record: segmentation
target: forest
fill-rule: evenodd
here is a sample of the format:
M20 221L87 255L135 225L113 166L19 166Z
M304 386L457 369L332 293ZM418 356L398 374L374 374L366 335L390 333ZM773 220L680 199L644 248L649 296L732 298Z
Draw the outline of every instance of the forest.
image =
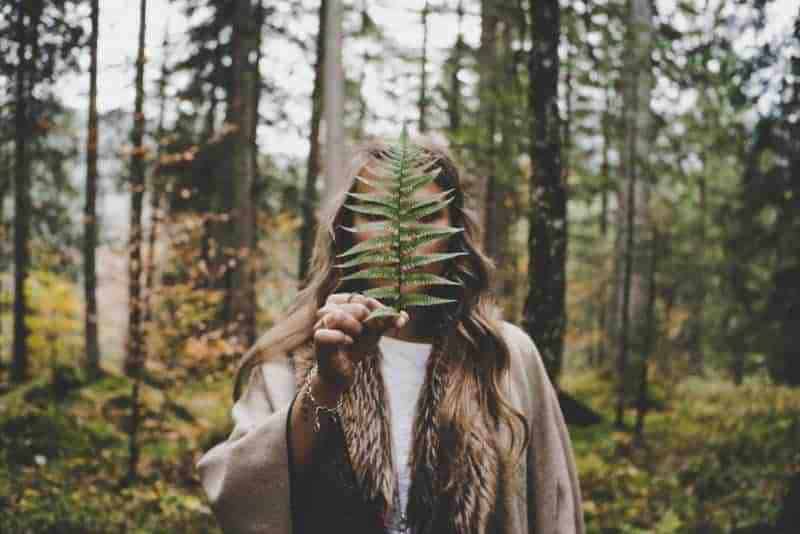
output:
M373 136L398 137L402 127L447 147L459 160L470 207L480 224L482 249L495 265L491 291L506 320L520 326L535 341L566 416L579 473L588 534L800 533L800 24L799 0L143 0L5 0L0 5L0 531L9 533L220 532L194 467L201 454L230 435L234 371L240 358L286 311L308 278L315 236L326 206L341 188L350 147Z

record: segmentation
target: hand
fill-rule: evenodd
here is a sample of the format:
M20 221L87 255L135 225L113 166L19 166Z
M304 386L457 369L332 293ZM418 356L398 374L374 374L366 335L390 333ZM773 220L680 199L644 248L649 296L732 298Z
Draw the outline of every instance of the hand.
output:
M372 318L368 323L364 321L373 310L387 307L376 299L355 293L334 293L329 296L324 306L317 311L318 320L312 330L319 376L325 388L340 394L350 386L354 379L355 365L373 352L380 338L386 330L396 327L400 328L408 322L410 316L404 311L398 316Z

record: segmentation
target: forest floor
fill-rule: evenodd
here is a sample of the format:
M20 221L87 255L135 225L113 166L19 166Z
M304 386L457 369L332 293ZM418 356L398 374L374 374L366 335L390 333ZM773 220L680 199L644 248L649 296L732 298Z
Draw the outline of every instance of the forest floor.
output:
M159 387L142 386L145 420L140 436L143 445L138 482L121 485L127 471L130 380L113 374L87 386L67 368L62 368L60 394L55 394L45 377L0 395L0 524L8 533L219 533L197 478L195 464L201 453L230 433L231 378L221 372L185 384L166 395ZM788 476L800 470L800 391L763 384L734 385L722 382L694 379L676 385L647 418L644 446L634 447L630 433L616 430L610 422L613 411L612 386L593 371L566 375L561 387L602 414L608 422L585 428L570 427L581 480L588 533L725 533L734 528L775 520Z

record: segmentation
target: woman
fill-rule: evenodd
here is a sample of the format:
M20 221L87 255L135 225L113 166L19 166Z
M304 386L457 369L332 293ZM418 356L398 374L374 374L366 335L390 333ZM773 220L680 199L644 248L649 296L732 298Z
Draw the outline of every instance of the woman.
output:
M209 450L198 462L201 481L224 532L284 534L328 532L388 533L584 533L580 491L569 437L557 399L532 339L520 328L502 319L489 294L492 263L480 250L476 224L466 204L458 167L445 149L418 140L427 167L438 172L436 180L414 194L420 197L452 189L453 201L423 222L464 229L447 237L428 243L415 252L461 252L445 261L426 264L425 270L460 283L406 289L452 299L448 304L410 308L399 317L364 318L383 304L362 294L388 281L343 278L338 255L371 236L352 227L368 221L344 205L346 193L339 194L317 235L310 277L285 319L265 333L241 361L234 388L233 431L226 441ZM344 192L368 192L386 154L387 143L373 140L356 151Z

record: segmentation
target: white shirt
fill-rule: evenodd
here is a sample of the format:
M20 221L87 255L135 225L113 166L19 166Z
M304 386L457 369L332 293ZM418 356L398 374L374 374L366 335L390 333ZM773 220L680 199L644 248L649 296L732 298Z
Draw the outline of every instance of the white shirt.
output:
M378 343L383 355L381 370L388 395L394 456L394 463L397 469L400 506L398 513L404 513L408 497L408 491L410 484L410 472L408 464L412 434L412 428L417 399L424 381L426 367L433 344L410 342L383 335ZM390 532L404 532L399 530L390 529Z

